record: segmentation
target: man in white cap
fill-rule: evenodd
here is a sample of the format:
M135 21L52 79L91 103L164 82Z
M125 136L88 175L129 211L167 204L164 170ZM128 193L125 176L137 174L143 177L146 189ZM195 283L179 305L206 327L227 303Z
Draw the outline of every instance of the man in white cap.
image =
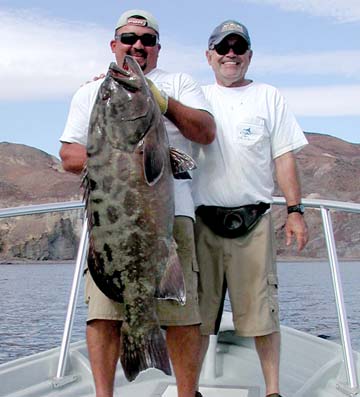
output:
M252 81L245 76L252 58L251 42L247 28L237 21L227 20L215 28L210 37L206 54L208 62L214 71L216 83L202 88L212 108L217 126L216 140L210 145L201 147L197 160L198 166L194 176L195 205L197 217L195 227L197 254L200 271L199 293L203 340L203 355L206 351L210 335L218 332L226 290L229 292L235 330L241 336L254 337L264 376L267 397L279 397L279 373L280 339L277 291L278 285L276 265L275 235L271 215L272 196L274 187L273 176L274 167L278 184L286 200L288 214L285 225L286 242L289 246L295 235L298 250L303 249L309 237L303 215L304 209L301 203L301 193L294 153L308 143L304 134L280 93L272 86Z
M163 114L171 145L181 149L191 155L192 141L202 144L209 144L215 138L215 123L200 87L190 76L180 73L174 75L156 68L160 49L158 23L150 13L142 10L131 10L122 14L117 23L114 38L110 44L118 64L122 66L125 54L133 56L139 64L150 83L154 82L161 92L154 85L151 88ZM200 396L196 389L201 339L199 325L201 321L199 312L197 292L198 286L198 271L194 245L193 222L195 218L190 180L175 180L175 210L174 237L178 246L177 251L183 267L187 293L185 307L173 301L160 301L158 307L158 315L161 325L166 328L167 344L177 383L178 397L189 397ZM88 307L87 330L87 340L90 360L94 377L97 397L113 397L115 371L119 356L122 305L107 298L96 286L87 271L85 291ZM86 149L87 131L90 115L101 80L82 86L73 97L65 129L60 139L62 143L60 154L64 169L76 173L80 173L86 161Z

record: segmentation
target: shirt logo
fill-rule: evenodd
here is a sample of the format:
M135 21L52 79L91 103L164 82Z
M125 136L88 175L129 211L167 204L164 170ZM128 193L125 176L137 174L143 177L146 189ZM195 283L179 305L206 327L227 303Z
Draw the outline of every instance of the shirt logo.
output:
M249 128L243 128L240 132L240 137L244 139L251 139L252 131L251 132L251 127L247 127Z

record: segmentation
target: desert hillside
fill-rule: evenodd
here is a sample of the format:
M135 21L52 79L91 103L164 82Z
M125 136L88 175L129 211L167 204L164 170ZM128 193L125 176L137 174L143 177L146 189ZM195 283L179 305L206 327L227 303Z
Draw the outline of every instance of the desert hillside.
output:
M35 148L22 145L3 142L0 146L0 208L32 204L74 200L81 200L80 177L63 171L59 159ZM302 184L303 198L319 198L360 203L360 144L352 144L330 136L308 132L309 145L297 154L299 168ZM31 260L65 260L74 258L81 226L81 210L59 214L30 216L0 220L0 261ZM333 212L332 219L339 257L349 259L360 259L360 240L359 215ZM300 258L326 258L325 242L323 237L319 211L315 210L306 210L306 218L310 233L310 240ZM290 258L297 254L294 247L286 248L283 239L283 229L286 211L278 206L275 210L275 217L278 242L278 254L281 259ZM277 190L274 195L282 195Z

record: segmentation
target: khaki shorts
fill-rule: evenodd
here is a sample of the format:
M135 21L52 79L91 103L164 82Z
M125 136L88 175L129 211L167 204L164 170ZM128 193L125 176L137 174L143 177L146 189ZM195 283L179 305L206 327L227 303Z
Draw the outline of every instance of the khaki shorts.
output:
M195 251L194 241L193 222L190 217L175 217L173 233L177 246L177 252L183 268L186 288L186 304L182 305L175 301L163 300L157 302L157 310L159 321L162 326L179 326L201 324L200 315L197 290L198 290L198 268ZM87 322L97 319L114 320L121 321L123 318L123 305L110 299L101 292L93 281L89 271L86 271L85 288L85 301L88 305L88 313Z
M278 310L276 256L275 238L272 221L271 214L267 212L249 234L235 239L227 239L214 234L198 217L195 226L195 236L200 274L199 291L200 311L202 320L201 331L203 335L216 334L219 328L226 290L228 289L233 317L234 326L237 333L242 336L256 336L267 335L279 330L279 315Z

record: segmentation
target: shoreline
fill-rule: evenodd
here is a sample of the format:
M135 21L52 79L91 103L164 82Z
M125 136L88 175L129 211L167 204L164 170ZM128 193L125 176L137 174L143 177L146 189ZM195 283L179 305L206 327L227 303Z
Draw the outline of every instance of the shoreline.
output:
M0 260L0 265L24 265L29 264L50 265L56 265L71 264L75 264L76 260L77 259L69 260L19 260L15 260L10 259L6 260Z
M0 258L0 265L24 265L28 264L49 265L54 265L75 264L76 258L75 259L65 260L31 260L27 259L23 260L11 260L13 259L1 260ZM301 263L301 262L305 263L318 262L329 262L329 258L311 258L301 257L303 258L295 257L281 257L276 259L278 263L292 262L297 263L297 262ZM338 258L338 262L360 262L360 258Z

